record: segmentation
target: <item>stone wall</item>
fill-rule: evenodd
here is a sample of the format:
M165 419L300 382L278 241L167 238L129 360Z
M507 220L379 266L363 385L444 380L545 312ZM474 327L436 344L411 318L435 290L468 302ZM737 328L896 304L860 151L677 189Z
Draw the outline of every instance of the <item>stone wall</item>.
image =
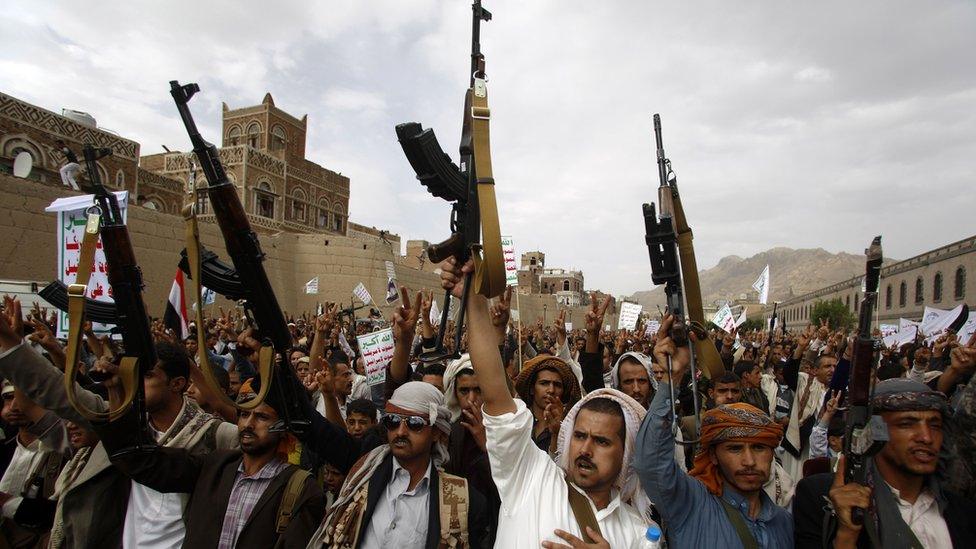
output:
M430 272L422 272L404 265L398 252L381 240L372 241L335 235L301 235L290 233L260 236L269 278L283 309L293 313L314 309L316 301L340 301L348 304L356 283L363 282L386 315L391 309L385 303L386 276L385 261L394 261L399 283L414 288L439 288L438 277ZM56 216L43 211L56 198L76 193L64 188L49 186L0 174L0 228L5 236L0 242L0 278L4 279L48 282L56 278ZM184 246L182 217L129 205L128 223L135 253L144 274L146 303L151 315L162 316L180 251ZM227 259L218 227L210 223L200 223L202 244ZM319 295L305 295L304 284L319 275ZM222 297L217 304L229 305Z

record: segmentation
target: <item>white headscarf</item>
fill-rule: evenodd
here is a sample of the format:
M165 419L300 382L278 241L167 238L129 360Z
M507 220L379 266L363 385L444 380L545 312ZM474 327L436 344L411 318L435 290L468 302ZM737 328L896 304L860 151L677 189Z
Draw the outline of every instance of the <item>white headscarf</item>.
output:
M459 358L450 362L447 366L443 378L445 404L450 413L450 422L454 422L461 416L461 406L457 398L455 389L457 373L465 369L473 369L471 362L470 355L466 353Z
M618 477L613 486L619 491L621 501L629 502L640 489L637 475L633 468L632 463L635 436L647 411L637 401L618 390L604 388L590 392L574 405L563 419L557 441L557 449L555 459L556 463L565 471L569 469L569 448L577 415L584 404L589 401L600 398L612 400L620 406L625 419L625 429L626 433L623 466Z
M618 358L610 372L610 387L620 390L619 368L622 361L626 358L632 358L636 360L644 367L647 372L652 390L656 392L658 388L658 382L654 375L651 367L652 359L648 356L642 353L634 352L628 352L623 354Z

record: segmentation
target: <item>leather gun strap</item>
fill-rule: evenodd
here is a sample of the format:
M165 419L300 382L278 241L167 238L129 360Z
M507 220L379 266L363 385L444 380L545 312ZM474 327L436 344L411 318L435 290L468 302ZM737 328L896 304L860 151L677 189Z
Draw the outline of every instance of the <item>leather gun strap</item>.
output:
M305 481L312 475L309 472L303 469L296 467L289 478L282 496L277 513L276 528L276 533L280 535L286 531L294 512L296 503L304 490Z
M469 547L468 520L468 500L469 492L467 479L438 471L439 479L439 488L438 501L440 525L440 541L438 547L442 549L461 549Z
M595 543L588 534L586 528L588 526L596 532L602 535L595 515L588 499L571 484L568 479L564 477L568 493L568 501L581 533L581 538L587 543Z
M482 254L473 254L475 261L474 287L479 294L489 298L496 297L504 291L506 281L500 231L491 162L489 126L490 114L487 97L487 88L483 79L476 77L474 87L469 92L471 96L472 145L481 225Z
M111 421L125 413L132 404L137 389L136 369L137 359L129 357L122 358L118 375L122 381L124 394L122 405L117 409L104 412L89 409L77 399L75 382L78 372L78 361L85 311L86 300L85 296L92 269L99 236L100 214L93 213L89 215L81 245L76 281L68 287L68 308L69 324L67 342L64 380L66 395L71 405L83 416L92 421Z
M198 364L211 393L225 403L239 410L251 410L262 404L270 387L274 355L272 347L264 346L259 351L258 371L261 382L257 397L240 404L229 398L221 388L213 370L207 351L205 324L203 313L201 259L197 220L192 203L184 208L187 261L190 269L190 275L194 297L196 301L195 313L196 321L197 354Z

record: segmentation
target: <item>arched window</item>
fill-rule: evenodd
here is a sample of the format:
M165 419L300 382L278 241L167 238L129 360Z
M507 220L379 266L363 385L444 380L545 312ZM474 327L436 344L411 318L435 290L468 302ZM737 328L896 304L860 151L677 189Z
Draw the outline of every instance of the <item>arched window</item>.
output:
M306 196L303 190L299 188L295 188L292 193L291 206L291 216L294 220L304 222L306 219Z
M125 177L123 172L121 169L117 171L115 179L115 186L120 189L125 188Z
M937 303L941 302L942 298L943 282L943 277L941 272L937 272L934 277L933 284L933 301Z
M892 305L892 287L889 283L886 288L885 297L885 308L890 309Z
M270 139L270 150L274 151L286 149L287 135L284 129L278 125L272 127Z
M252 122L247 129L247 143L250 147L255 148L259 148L260 144L260 135L261 129L260 125L256 122Z
M849 309L851 305L851 302L850 295L848 295L845 297L846 307Z
M240 144L242 133L241 127L238 125L234 125L228 130L227 141L227 146L236 146Z
M918 277L915 284L915 298L914 300L915 304L922 304L924 301L924 285L922 277Z
M957 300L961 300L965 298L966 272L964 267L960 266L955 272L954 281L954 298Z
M905 307L907 303L907 283L904 281L902 281L899 288L899 307Z
M262 217L270 218L274 219L274 206L275 198L270 184L266 182L260 182L255 190L255 214Z
M319 200L317 208L316 228L321 229L326 229L329 225L329 203L325 198Z
M569 291L570 287L570 285L569 280L564 280L563 283L563 291Z

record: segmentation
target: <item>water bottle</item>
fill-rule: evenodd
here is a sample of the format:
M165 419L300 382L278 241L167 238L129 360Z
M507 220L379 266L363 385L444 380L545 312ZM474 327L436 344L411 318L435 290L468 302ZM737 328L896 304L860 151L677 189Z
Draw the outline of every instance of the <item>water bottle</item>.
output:
M644 536L640 541L639 546L638 544L639 549L661 549L664 545L661 529L657 524L650 524L646 530Z

